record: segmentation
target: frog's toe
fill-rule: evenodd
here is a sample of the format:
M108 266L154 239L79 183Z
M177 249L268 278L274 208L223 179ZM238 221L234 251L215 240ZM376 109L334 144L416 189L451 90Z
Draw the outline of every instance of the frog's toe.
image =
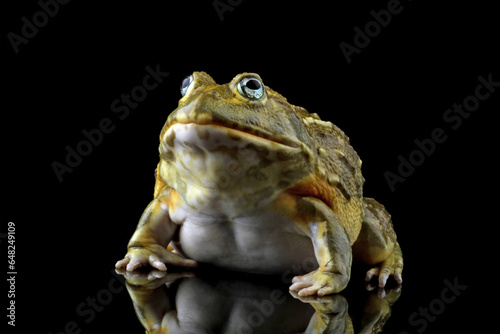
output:
M125 257L125 258L116 262L115 267L117 269L123 268L127 266L130 261L130 259L129 257Z
M382 288L386 286L387 280L391 275L399 285L403 282L402 278L402 274L403 264L402 259L396 258L391 256L387 259L381 263L379 267L375 267L367 271L365 279L366 281L370 281L374 276L378 276L378 286Z
M132 257L126 267L127 272L128 271L133 271L141 267L146 266L150 266L158 270L163 271L167 271L167 269L165 265L156 254L151 254L148 256L145 254L139 254L137 255Z
M166 265L189 267L193 268L197 266L197 262L193 260L182 258L182 257L167 250L163 247L159 245L152 245L147 248L141 247L134 247L129 249L129 251L123 260L118 261L115 266L118 268L126 268L127 271L133 271L139 268L149 266L160 271L167 271Z
M152 252L146 249L140 248L136 248L129 251L125 257L125 258L117 262L115 265L116 269L125 268L128 272L134 271L139 268L145 266L150 266L161 271L166 271L167 269L165 265L161 260L159 256Z
M301 276L293 277L292 284L289 289L291 290L298 291L298 296L310 296L314 295L323 296L341 291L345 286L347 281L337 274L316 270L308 274Z
M167 271L166 265L161 261L159 257L153 254L149 256L148 262L150 266L157 269L161 271Z
M321 287L323 286L319 283L314 283L298 282L293 284L290 288L290 290L298 290L298 296L302 297L315 295L322 296L326 294L328 290L327 289ZM331 293L333 292L329 292L327 293Z
M336 292L332 286L327 286L320 282L305 282L297 281L291 285L289 289L294 291L298 291L298 296L302 297L309 296L313 296L315 295L322 296Z
M126 270L129 271L133 271L141 267L146 265L147 263L146 257L142 256L132 256L130 260L126 267Z

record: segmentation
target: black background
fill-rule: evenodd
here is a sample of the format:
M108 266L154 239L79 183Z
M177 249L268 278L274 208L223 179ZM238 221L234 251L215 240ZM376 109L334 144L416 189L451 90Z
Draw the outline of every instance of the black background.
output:
M20 35L23 15L30 19L41 8L35 1L1 1L1 220L3 234L9 221L16 223L16 302L16 328L7 327L7 333L59 333L71 319L81 325L82 333L143 333L128 296L123 290L87 325L75 311L78 305L107 287L115 261L121 258L143 210L152 198L159 132L169 113L176 108L181 80L195 70L207 71L218 83L229 82L236 74L247 71L259 73L265 84L287 97L290 102L317 113L344 129L362 160L366 196L378 198L391 213L405 259L403 291L384 330L389 333L417 332L408 320L410 315L440 296L446 278L468 288L427 327L425 333L498 333L499 295L498 279L499 195L499 88L454 131L442 118L445 111L474 93L480 75L499 81L499 2L454 2L401 1L402 11L348 63L339 46L342 41L353 45L354 29L374 20L369 11L385 9L388 2L245 1L225 13L222 22L211 2L72 1L60 7L58 13L15 53L7 37L9 31ZM64 162L66 144L74 148L83 138L82 130L96 128L103 118L111 119L115 128L76 168L59 182L51 166L54 161ZM397 173L399 154L407 158L416 148L413 140L429 138L433 129L442 127L448 138L392 192L383 176L386 171ZM170 75L121 121L110 108L111 102L141 83L148 66L157 66ZM2 239L2 271L7 272L6 241ZM5 314L7 288L0 292ZM8 321L2 314L2 327Z

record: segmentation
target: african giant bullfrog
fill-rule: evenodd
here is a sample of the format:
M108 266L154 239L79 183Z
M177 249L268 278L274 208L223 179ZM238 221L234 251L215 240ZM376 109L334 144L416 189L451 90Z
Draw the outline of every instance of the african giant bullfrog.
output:
M350 278L352 257L374 267L366 273L366 280L378 275L379 286L383 287L390 275L400 284L403 265L402 254L388 212L374 199L363 197L363 179L360 159L349 143L349 138L338 127L301 107L292 105L281 95L263 84L259 75L251 73L238 74L230 83L219 85L205 72L195 72L182 82L180 104L169 116L161 132L154 198L145 210L129 243L125 258L117 262L116 267L132 271L142 266L150 266L166 272L166 265L196 267L198 263L207 263L226 269L261 274L282 274L293 268L303 269L293 279L290 289L298 292L299 296L322 295L339 292L345 288Z

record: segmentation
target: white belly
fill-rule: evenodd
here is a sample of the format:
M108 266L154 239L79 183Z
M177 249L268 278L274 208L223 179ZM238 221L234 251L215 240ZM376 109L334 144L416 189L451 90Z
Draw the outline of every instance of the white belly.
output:
M180 224L178 241L172 244L181 255L199 262L212 264L226 269L252 273L271 274L282 274L286 272L303 273L312 271L318 267L311 239L295 227L293 222L275 213L265 212L249 217L231 219L194 215L190 215L188 210L177 210L172 217L173 221Z

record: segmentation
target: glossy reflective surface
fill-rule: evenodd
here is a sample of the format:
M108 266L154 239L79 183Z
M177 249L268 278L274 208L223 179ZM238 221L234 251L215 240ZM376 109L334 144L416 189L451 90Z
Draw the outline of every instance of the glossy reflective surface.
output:
M213 268L207 268L193 272L127 272L123 270L117 271L126 277L126 286L139 321L148 333L192 333L196 334L213 333L347 333L378 333L391 315L391 307L401 295L401 285L390 289L376 289L372 286L353 288L361 291L354 291L322 297L300 297L294 292L288 291L289 284L276 276L259 276L219 271Z

